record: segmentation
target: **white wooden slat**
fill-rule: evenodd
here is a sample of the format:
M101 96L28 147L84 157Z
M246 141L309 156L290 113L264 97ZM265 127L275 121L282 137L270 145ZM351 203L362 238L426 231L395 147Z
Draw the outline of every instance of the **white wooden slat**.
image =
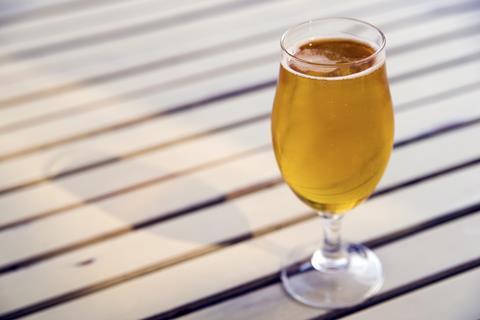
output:
M390 320L402 319L436 319L440 320L463 319L480 319L480 311L478 303L478 297L480 293L480 268L469 271L427 287L369 309L344 319L349 320L369 320L384 319L386 314ZM478 235L478 230L479 224L476 223L477 230L473 230L471 226L465 226L463 230L470 230L471 233ZM465 246L467 243L458 243L460 247Z
M66 119L61 119L28 129L7 134L3 134L1 140L3 140L1 151L6 153L21 150L27 147L58 140L58 132L62 132L62 135L68 136L77 134L101 127L111 125L119 121L123 121L156 111L163 109L152 102L141 108L131 108L131 103L118 101L118 104L114 104L110 107L79 115ZM468 37L450 41L404 54L392 56L389 61L389 68L393 75L414 70L420 66L438 63L455 56L464 55L476 50L480 51L479 39L480 35L473 35ZM256 74L243 77L244 81L239 81L238 76L232 76L229 84L224 77L215 79L228 87L236 87L250 83L252 79L256 79L273 77L274 71L277 67L275 61L277 54L273 53L261 62L270 63L270 66L259 67L258 70L262 70L261 76L256 69L251 71ZM210 91L219 89L220 85L214 86L205 82L196 82L192 84L200 94ZM268 50L273 43L258 48L254 47L247 54L247 61L249 55L253 56L263 49ZM177 94L171 95L167 94L168 100L187 99ZM166 98L160 93L155 99ZM179 87L174 93L187 88ZM407 31L401 29L403 38ZM399 45L393 36L394 45ZM479 80L475 72L472 76ZM442 51L442 55L434 54ZM14 135L15 139L9 138ZM189 94L188 99L192 99ZM413 61L416 63L407 63Z
M455 58L464 56L476 52L480 52L480 26L479 24L478 33L470 36L439 43L440 44L430 46L422 50L413 50L400 55L394 55L390 57L387 57L388 68L388 72L392 74L398 74L412 72L424 66L439 64L447 60L451 60ZM406 63L409 61L415 61L415 63ZM470 49L468 50L464 50L465 47Z
M202 66L205 66L210 69L223 61L227 62L236 61L240 58L243 59L243 52L225 52L225 61L222 57L218 63L214 57L207 57L202 59L193 61L184 66L174 66L171 68L166 68L153 72L143 73L137 76L124 79L119 81L115 81L100 87L97 86L97 90L85 90L62 93L51 97L24 103L11 108L0 110L0 115L6 120L5 125L20 121L34 118L43 115L51 114L61 110L72 108L80 104L107 96L111 96L114 93L130 91L135 88L141 88L150 85L159 83L159 79L174 79L180 77L186 77ZM14 81L16 83L22 83L22 88L17 86L7 91L13 94L13 90L21 89L23 91L27 90L25 86L28 81L31 81L33 88L39 85L47 85L51 78L60 83L70 82L69 79L76 76L65 74L66 70L78 71L82 73L81 78L85 78L85 71L90 62L83 63L77 60L74 64L70 61L67 65L61 66L60 62L56 58L54 66L47 66L43 62L39 67L39 71L28 72L25 79ZM128 62L115 62L110 54L106 59L101 59L96 52L93 61L100 62L104 61L109 62L92 66L93 73L99 74L104 66L118 68L118 65L125 67L134 60L128 54ZM403 12L406 10L392 10L383 21L391 21L393 14L398 14L397 17L401 17L401 13L409 14L416 12L417 7L407 7L411 12ZM272 35L271 40L263 42L271 43L271 48L269 52L273 54L278 54L278 36ZM45 69L49 70L44 78L40 81L36 78L36 74L45 74ZM456 24L460 24L465 23L460 21L471 21L466 17L460 16ZM174 97L160 100L179 103L178 98ZM297 20L290 21L292 22L305 19L303 10ZM71 68L72 65L77 65L79 62L85 67L79 68ZM6 74L5 79L12 79L13 74ZM325 14L339 12L331 9L330 11L324 11ZM432 10L429 6L423 5L423 10ZM270 20L282 22L283 19L272 19ZM258 32L260 26L256 29L249 32ZM273 12L272 14L282 16L280 13ZM142 50L150 54L152 50ZM60 68L56 71L52 70L57 66ZM237 26L242 24L244 22L238 21ZM215 87L210 87L206 90L210 91ZM288 20L296 17L294 16L289 16ZM184 35L179 37L184 38L189 36ZM82 89L82 83L77 86ZM289 24L285 20L282 24ZM185 32L192 32L188 28ZM205 42L212 42L208 38ZM282 32L279 28L278 35ZM228 42L228 37L223 40ZM159 59L158 54L154 58ZM433 30L439 29L434 26ZM19 74L18 70L14 73ZM165 55L165 52L159 54ZM236 28L233 24L232 28ZM205 47L205 43L201 44Z
M72 210L65 214L58 215L56 221L61 221L77 230L73 233L69 233L52 235L51 239L44 241L53 245L61 239L56 245L66 244L67 239L75 241L87 237L97 235L120 226L127 226L131 223L150 217L180 209L192 203L198 202L253 183L271 178L277 175L271 154L264 152L193 173L161 184L157 184L150 187L134 191L120 197L108 199L99 203ZM86 223L85 228L78 228L78 224L72 223L77 220ZM268 169L259 167L261 165L270 167ZM76 190L69 190L74 194Z
M132 77L128 77L109 82L96 87L97 88L103 88L109 92L123 92L127 91L133 87L140 87L154 83L158 83L158 79L167 75L175 78L179 75L188 75L192 73L192 70L197 70L198 66L192 67L184 67L182 71L178 72L173 71L177 68L156 70L152 72L146 72L140 75ZM357 15L359 18L366 19L380 25L384 22L390 21L401 16L399 12L393 10L382 14L374 15L369 14ZM265 55L278 55L278 36L283 32L279 29L276 36L274 33L270 38L263 40L262 43L271 43L270 50L266 51ZM455 25L459 25L459 29L463 25L472 25L478 16L474 14L476 12L471 12L468 17L462 15L459 20ZM389 45L396 43L396 34L401 34L405 38L405 32L399 29L396 29L386 33L389 38ZM429 33L433 35L440 34L447 31L437 27L433 24L430 26L436 30ZM239 58L245 60L242 55L236 55L232 52L228 61L237 61ZM408 7L414 13L416 8L412 8ZM444 21L446 24L455 22ZM398 41L398 43L404 43L407 41ZM423 26L419 22L418 27ZM407 29L406 26L401 29ZM190 63L194 64L195 60ZM202 62L198 61L197 65ZM260 50L256 53L259 54ZM430 20L426 20L428 23ZM424 38L420 36L419 38Z
M157 176L167 170L176 169L166 162L156 162L166 153L162 152L149 154L126 161L125 165L121 164L91 171L93 173L67 179L65 183L74 189L81 190L81 198L76 194L71 194L60 185L53 183L28 189L19 193L3 196L0 202L0 207L3 213L0 217L1 224L7 223L30 216L35 213L53 209L103 192L108 192L124 186ZM73 167L91 157L104 158L110 154L105 150L112 142L101 142L97 145L104 149L100 154L90 147L64 148L62 152L48 153L42 157L38 155L22 158L9 163L4 163L3 181L8 183L8 174L17 179L23 174L27 177L34 167L38 166L37 177L54 173ZM190 113L191 117L185 119L183 115L176 118L170 118L164 125L156 127L156 132L166 132L179 133L171 130L187 129L191 129L192 125L187 123L204 124L211 125L208 121L219 118L225 123L232 116L237 120L236 115L231 110L242 113L252 109L251 114L242 116L243 118L268 111L273 92L269 90L233 100L218 106L212 105L213 111L206 108ZM435 116L438 122L427 122L416 119L430 118L427 110L420 118L411 117L417 124L417 130L429 130L437 125L441 125L468 118L474 118L479 116L478 111L475 107L476 93L470 93L456 102L444 101L438 107L444 112L438 112ZM419 77L401 91L392 90L394 95L409 96L412 100L415 94L422 94L419 89L426 84L442 82L442 78L432 81L431 77L426 79ZM106 182L96 188L84 187L86 181L96 179ZM204 159L209 159L207 154L198 153L197 157L189 165L194 165L196 160L201 164ZM147 163L155 169L149 170L138 170L138 163ZM402 127L397 126L397 138L406 137L408 132L402 133ZM252 145L242 144L238 152L255 146L256 140ZM259 135L258 141L268 142L268 135ZM125 168L130 168L135 176L125 175ZM229 137L227 133L227 141L237 141L236 136ZM436 113L436 107L432 107L432 113ZM182 156L178 156L176 162L181 161ZM216 118L211 118L210 114L215 114ZM183 166L178 166L176 170L181 170ZM32 163L32 159L37 157L36 161ZM452 109L452 105L460 106ZM197 119L207 119L202 122ZM130 139L127 134L124 139ZM224 152L219 150L219 156Z
M474 101L478 99L479 91L473 91L459 96L443 97L441 101L433 101L419 106L415 109L411 109L407 112L397 112L396 117L397 124L395 128L395 135L398 140L403 140L412 137L413 132L410 128L417 128L418 132L425 132L432 131L439 127L444 127L455 123L459 123L473 119L478 119L480 116L480 110L476 110ZM400 119L409 126L398 125L399 119ZM480 83L477 88L480 89Z
M355 14L355 16L372 22L381 26L382 24L390 22L400 17L404 18L407 15L424 11L428 12L432 8L424 4L424 6L420 8L416 7L408 7L403 10L391 10L384 12L363 12L360 14ZM398 43L406 42L407 38L405 36L408 32L404 31L410 27L405 25L402 29L396 29L386 33L389 39L389 45L391 45L398 41ZM459 27L466 25L472 25L475 16L471 11L469 16L464 15L460 15L458 20L455 24L455 26L459 25ZM115 90L124 90L131 86L131 79L127 79L125 82L121 81L117 82L111 84ZM429 33L432 35L446 31L446 28L436 28L438 21L437 24L433 24L427 29L435 28ZM415 30L414 26L419 27L421 32L423 23L430 24L435 18L439 18L443 16L432 16L432 20L427 20L424 22L416 24L411 26L412 30ZM278 50L278 36L272 35L272 44L275 39L275 47L271 47L271 53L276 53ZM155 80L155 74L143 74L141 82L145 81L146 77L151 77ZM398 35L403 36L401 42L394 38ZM444 24L450 23L447 19ZM418 36L422 39L423 34ZM279 29L278 34L282 33ZM409 10L405 12L407 8Z
M83 141L79 141L50 150L47 150L2 163L3 170L1 185L6 186L39 177L65 170L86 162L97 161L112 156L166 142L236 121L249 118L269 110L273 98L272 91L269 91L268 104L257 104L254 94L227 101L223 101L199 108L187 113L174 115L155 121L151 121L140 126L136 126L104 135L95 136ZM49 164L65 157L69 158L66 165L51 169ZM9 170L14 169L15 173Z
M0 202L0 208L6 213L2 217L2 224L15 221L32 216L36 213L50 210L120 189L158 177L165 176L225 157L247 151L269 143L269 124L266 120L259 123L244 127L224 133L197 140L153 153L148 154L137 159L126 160L109 166L92 170L85 174L63 179L57 183L49 183L27 190L4 196ZM91 181L97 181L93 186ZM62 158L58 163L62 165Z
M405 33L397 32L388 25L394 21L382 20L372 20L372 22L378 25L387 36L387 57L389 48L390 49L398 43L406 43L415 39L417 41L427 40L433 36L443 34L457 30L466 29L476 25L479 21L475 19L479 14L476 8L472 8L472 10L465 11L451 12L447 14L434 14L418 23L403 25L401 29L410 29L415 30L415 38L412 38L412 33ZM387 29L383 28L382 25L387 25ZM366 15L365 18L369 19Z
M74 17L78 14L82 15L87 12L91 12L100 11L129 4L132 0L104 0L84 1L86 0L52 1L19 1L16 0L12 1L6 1L0 5L1 10L0 15L0 19L2 26L2 31L20 26L31 25L41 26L43 23L58 19L65 19L65 17ZM136 3L150 0L135 0ZM58 29L52 31L57 33Z
M479 241L480 214L470 217L464 218L442 225L375 250L382 262L384 270L385 278L381 293L430 275L434 273L479 256L475 246L467 245ZM280 284L276 284L191 314L180 319L184 320L203 319L213 320L229 318L233 320L238 319L309 319L324 313L324 311L306 307L288 298ZM392 304L387 302L366 311L344 319L385 319L388 314L388 319L441 319L437 317L421 317L417 312L423 306L416 302L409 305L415 308L408 308L413 312L409 318L405 312L380 312L371 314L369 310L382 309L384 305ZM460 306L449 299L449 303L441 305ZM444 319L468 319L460 317L448 317ZM463 298L468 295L460 294L456 296ZM367 317L361 317L363 313ZM393 301L404 299L400 298Z
M78 37L93 36L99 33L118 28L123 28L183 13L212 7L217 5L231 2L231 0L215 0L206 2L206 0L199 1L187 0L176 2L144 0L129 1L122 2L108 6L95 6L88 10L80 10L74 14L62 14L52 19L45 21L38 21L34 20L30 23L26 22L19 25L8 25L0 30L0 36L3 40L2 52L20 50L24 47L41 46L52 41L63 41Z
M189 302L276 271L287 252L298 244L317 240L320 228L319 218L266 235L262 237L233 246L224 249L124 283L52 308L33 317L39 319L58 319L67 315L80 314L85 317L93 317L97 319L118 318L139 318ZM377 198L360 207L345 220L345 233L348 238L359 241L378 236L433 218L439 213L457 208L478 200L478 193L480 168L471 168L381 198ZM70 280L74 282L78 279L64 277L59 271L54 275L63 282ZM11 295L17 297L26 297L36 289L27 288L22 291L22 295ZM22 277L23 281L16 281L17 287L9 284L8 288L19 288L26 283L26 277ZM45 292L54 286L50 282L42 291L41 298L49 295ZM143 297L141 303L132 302L131 296ZM45 272L40 272L37 277L45 277ZM209 230L212 234L215 228L222 228L217 226ZM175 239L175 233L169 237ZM84 274L89 271L85 267ZM67 266L67 272L72 268ZM214 282L211 275L215 275ZM437 196L442 192L442 197ZM209 222L214 226L214 221ZM452 189L452 185L458 186Z
M183 90L190 91L189 86L196 88L201 87L203 91L203 96L215 94L218 90L213 86L205 85L200 80L211 78L220 78L226 74L236 77L238 81L237 86L247 83L253 83L251 78L241 78L237 75L239 67L234 65L244 62L243 68L252 69L254 64L262 68L261 64L277 62L279 54L277 50L264 50L278 46L278 39L272 40L263 43L233 49L181 64L175 64L167 66L153 76L138 76L129 89L123 90L114 88L102 90L94 87L84 91L81 85L78 90L68 93L63 93L44 99L31 101L24 104L0 110L1 121L0 129L10 126L41 117L48 118L60 113L65 113L69 116L88 115L105 112L101 109L113 110L121 114L132 103L145 105L144 107L136 111L138 116L162 110L169 106L183 103L199 97L197 91L187 97L175 95L168 95L165 91L184 86ZM138 94L132 99L132 93L140 91L148 93ZM122 119L133 118L127 114ZM110 108L107 103L106 99L110 99ZM272 77L270 69L267 76ZM24 111L33 110L30 114ZM228 88L233 88L230 82ZM150 88L149 93L144 88ZM63 121L63 118L53 122ZM87 103L90 107L84 107ZM93 124L97 124L98 119ZM49 107L50 102L53 106Z
M34 140L31 144L44 142L52 139L53 133L60 129L63 136L73 135L144 116L195 100L204 97L208 97L229 90L271 79L278 68L278 52L274 53L264 50L278 45L278 41L270 42L244 48L223 54L219 54L197 62L170 68L166 71L175 71L175 77L160 77L157 82L146 94L136 94L136 98L123 98L122 94L117 98L110 98L110 102L103 102L105 96L111 95L111 91L104 92L100 90L90 89L83 99L89 98L92 102L89 108L80 108L77 113L65 118L46 122L33 127L2 134L2 140L7 141L7 136L14 135L18 137L22 146L28 146L28 142L21 137L37 132L43 132L44 137ZM36 117L28 116L21 116L17 107L3 110L13 116L7 116L0 127L11 126L21 120L28 120ZM232 64L232 53L243 58L237 63ZM70 124L83 123L83 126L70 126ZM179 92L191 92L187 95L179 95ZM142 107L132 107L132 105L139 105ZM69 109L62 112L68 113ZM267 51L266 54L258 54ZM128 89L126 93L133 91Z
M193 174L184 180L180 178L175 181L106 201L94 207L86 207L72 211L67 214L45 219L21 229L13 229L0 234L0 244L17 243L14 249L6 245L0 251L8 256L19 258L22 254L31 255L33 250L46 250L68 244L102 232L107 232L140 218L150 211L150 215L159 214L159 203L164 211L171 207L195 201L195 197L204 197L210 193L215 196L211 191L221 187L228 190L237 183L245 183L246 175L257 175L264 174L263 178L274 176L276 172L273 156L268 153L250 157L225 165ZM418 176L422 174L454 165L461 161L477 156L480 143L471 138L480 135L480 127L463 130L459 133L439 137L400 149L393 154L390 168L381 183L381 187L386 187ZM153 263L158 256L152 253L135 259L139 239L135 233L73 252L38 265L5 277L25 281L27 276L37 277L40 271L58 275L65 266L65 261L80 261L90 256L99 257L108 267L103 272L95 270L93 279L85 279L75 286L88 284L97 279L123 273ZM175 221L162 225L151 227L139 233L161 235L157 240L150 240L161 252L171 258L186 252L185 241L193 246L187 249L198 249L198 244L191 240L199 238L204 239L201 243L208 243L204 229L191 230L198 225L213 225L216 216L208 216L208 221L193 223L188 215L180 222L183 228L177 229ZM292 197L285 197L283 192L278 192L268 199L255 198L250 211L239 211L234 204L227 204L222 208L204 209L221 214L231 210L234 215L242 212L248 216L260 214L261 226L272 224L279 221L279 211L288 218L296 212L283 210L295 206L287 201L298 202ZM32 290L29 294L20 293L9 296L21 297L29 297L35 301L64 292L71 288L72 283L61 280L49 284L50 293L46 293L44 289L36 292L34 299ZM185 239L180 238L180 246L176 246L172 243L159 244L164 232L148 231L157 229L164 230L166 235L187 229L192 238ZM249 223L234 223L227 229L230 233L236 224L240 230L230 236L247 231L254 231L259 227L253 223L257 219L247 218ZM473 200L478 196L471 185L468 189L460 188L466 198L459 198ZM444 156L444 150L454 143L457 151ZM15 298L16 305L32 303L34 301ZM457 197L457 193L452 193L448 198L454 206L459 204L452 197ZM0 278L0 287L7 287L14 284L8 281L6 285ZM111 252L108 256L113 256L113 260L109 263L103 252ZM472 174L478 181L480 167ZM144 243L143 248L149 248L151 244ZM202 211L195 215L202 219ZM263 207L273 202L273 207ZM216 236L209 241L219 241ZM101 252L92 251L102 247ZM426 169L424 163L431 164ZM145 241L150 237L140 237ZM259 209L252 210L257 204ZM190 223L189 229L184 223ZM224 229L220 236L225 236Z
M478 71L480 67L479 60L464 64L457 67L435 72L421 77L424 85L418 86L414 85L413 81L407 81L401 82L394 86L392 86L392 97L395 105L399 105L410 103L416 100L416 96L420 95L424 97L428 96L451 89L453 87L460 88L478 82Z
M207 34L198 31L210 32L230 20L225 26L228 30L233 26L241 24L250 13L257 12L252 18L258 20L257 31L267 29L271 25L279 25L278 21L274 24L259 21L258 11L271 11L280 17L284 16L288 7L293 7L288 1L282 1L278 3L267 1L228 12L218 16L214 16L208 19L194 20L168 28L160 28L154 31L123 39L118 39L100 44L95 44L94 49L98 58L93 57L92 48L88 46L77 48L70 52L63 52L53 53L49 56L32 57L28 59L37 62L31 65L39 67L44 66L53 67L54 60L53 56L57 56L59 65L63 65L65 59L74 59L83 63L86 69L94 66L89 63L98 63L99 70L103 70L99 63L109 60L125 67L138 64L139 61L159 58L174 53L186 52L203 47L207 47L211 44L220 43L231 40L231 35L217 34L218 40L208 39ZM238 32L238 37L255 34L250 26ZM298 2L298 9L292 8L292 14L302 8L306 9L306 4L311 0L303 0ZM163 44L164 51L158 50L159 43L175 44L166 50ZM125 55L119 55L126 50L130 52L130 63L125 59ZM18 72L17 67L23 67L12 64L5 69ZM187 41L179 41L179 37L184 38L189 35L194 36ZM141 40L144 38L155 42L155 46ZM11 55L15 56L14 52L3 51L5 56ZM199 45L203 42L194 39L199 35L206 43ZM150 57L150 59L137 59L141 57ZM103 66L106 71L110 66ZM332 4L327 1L327 5Z
M44 9L52 6L61 5L71 2L71 0L44 0L40 1L30 0L2 0L0 3L1 12L0 10L0 18L4 18L5 16L9 16L17 14L22 14L22 13L34 11L40 9Z
M2 217L2 224L15 221L22 218L27 218L35 213L53 209L89 198L113 191L157 177L168 176L168 174L173 173L233 154L240 153L268 143L269 127L267 121L236 130L226 134L221 134L183 145L179 145L171 149L154 153L141 158L118 163L104 168L91 171L88 175L68 178L57 183L47 184L33 190L5 196L2 200L1 208L7 213ZM225 192L225 189L219 189L217 193ZM24 203L18 201L23 199L28 201ZM92 185L91 181L99 181Z

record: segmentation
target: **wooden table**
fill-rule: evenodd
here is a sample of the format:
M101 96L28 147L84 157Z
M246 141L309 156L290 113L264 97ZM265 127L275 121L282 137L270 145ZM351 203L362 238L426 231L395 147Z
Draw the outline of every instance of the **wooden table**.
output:
M480 319L480 183L480 1L388 0L353 1L311 0L256 1L252 0L96 0L0 0L0 319L59 319L201 319L337 319ZM287 297L279 283L278 269L289 248L321 238L319 219L293 196L280 177L270 149L269 118L279 57L279 37L286 28L301 21L323 16L352 16L372 22L386 32L388 43L388 68L396 115L396 143L391 162L375 196L346 217L343 231L347 238L368 243L382 259L386 281L380 294L358 307L328 313L300 305Z

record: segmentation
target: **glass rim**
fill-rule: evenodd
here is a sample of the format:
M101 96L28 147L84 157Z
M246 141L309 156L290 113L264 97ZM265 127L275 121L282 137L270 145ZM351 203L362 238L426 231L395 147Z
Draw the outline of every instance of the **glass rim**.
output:
M384 50L386 43L386 38L383 32L379 28L372 24L368 22L359 19L347 17L340 17L328 17L313 19L308 20L293 26L289 28L285 31L281 37L280 42L280 46L283 52L292 58L300 62L307 64L321 66L348 66L357 64L365 62L370 60L376 57L380 53ZM330 20L341 20L355 22L362 24L371 28L375 30L379 34L381 38L381 42L379 47L369 56L352 62L334 63L322 63L309 61L298 57L288 51L284 44L284 43L290 32L296 29L312 23L324 21L328 21Z

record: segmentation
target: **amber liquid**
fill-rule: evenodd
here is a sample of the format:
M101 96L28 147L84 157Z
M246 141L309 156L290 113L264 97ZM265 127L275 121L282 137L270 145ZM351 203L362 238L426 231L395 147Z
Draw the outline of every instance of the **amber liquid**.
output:
M370 195L378 183L386 167L392 149L394 124L391 100L384 63L378 57L370 58L374 52L373 48L360 42L341 39L323 39L309 42L296 48L295 57L324 65L315 65L292 59L282 61L272 115L272 132L275 155L284 179L297 196L306 203L317 210L333 213L341 213L353 208Z

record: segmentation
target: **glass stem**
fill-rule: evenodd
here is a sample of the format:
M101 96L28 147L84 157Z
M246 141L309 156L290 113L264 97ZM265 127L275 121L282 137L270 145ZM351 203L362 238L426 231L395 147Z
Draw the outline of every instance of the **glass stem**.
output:
M323 247L315 252L312 257L311 262L315 269L320 270L333 270L345 268L349 263L348 256L342 243L340 230L341 226L342 215L335 215L326 213L322 213L321 216L323 224Z

